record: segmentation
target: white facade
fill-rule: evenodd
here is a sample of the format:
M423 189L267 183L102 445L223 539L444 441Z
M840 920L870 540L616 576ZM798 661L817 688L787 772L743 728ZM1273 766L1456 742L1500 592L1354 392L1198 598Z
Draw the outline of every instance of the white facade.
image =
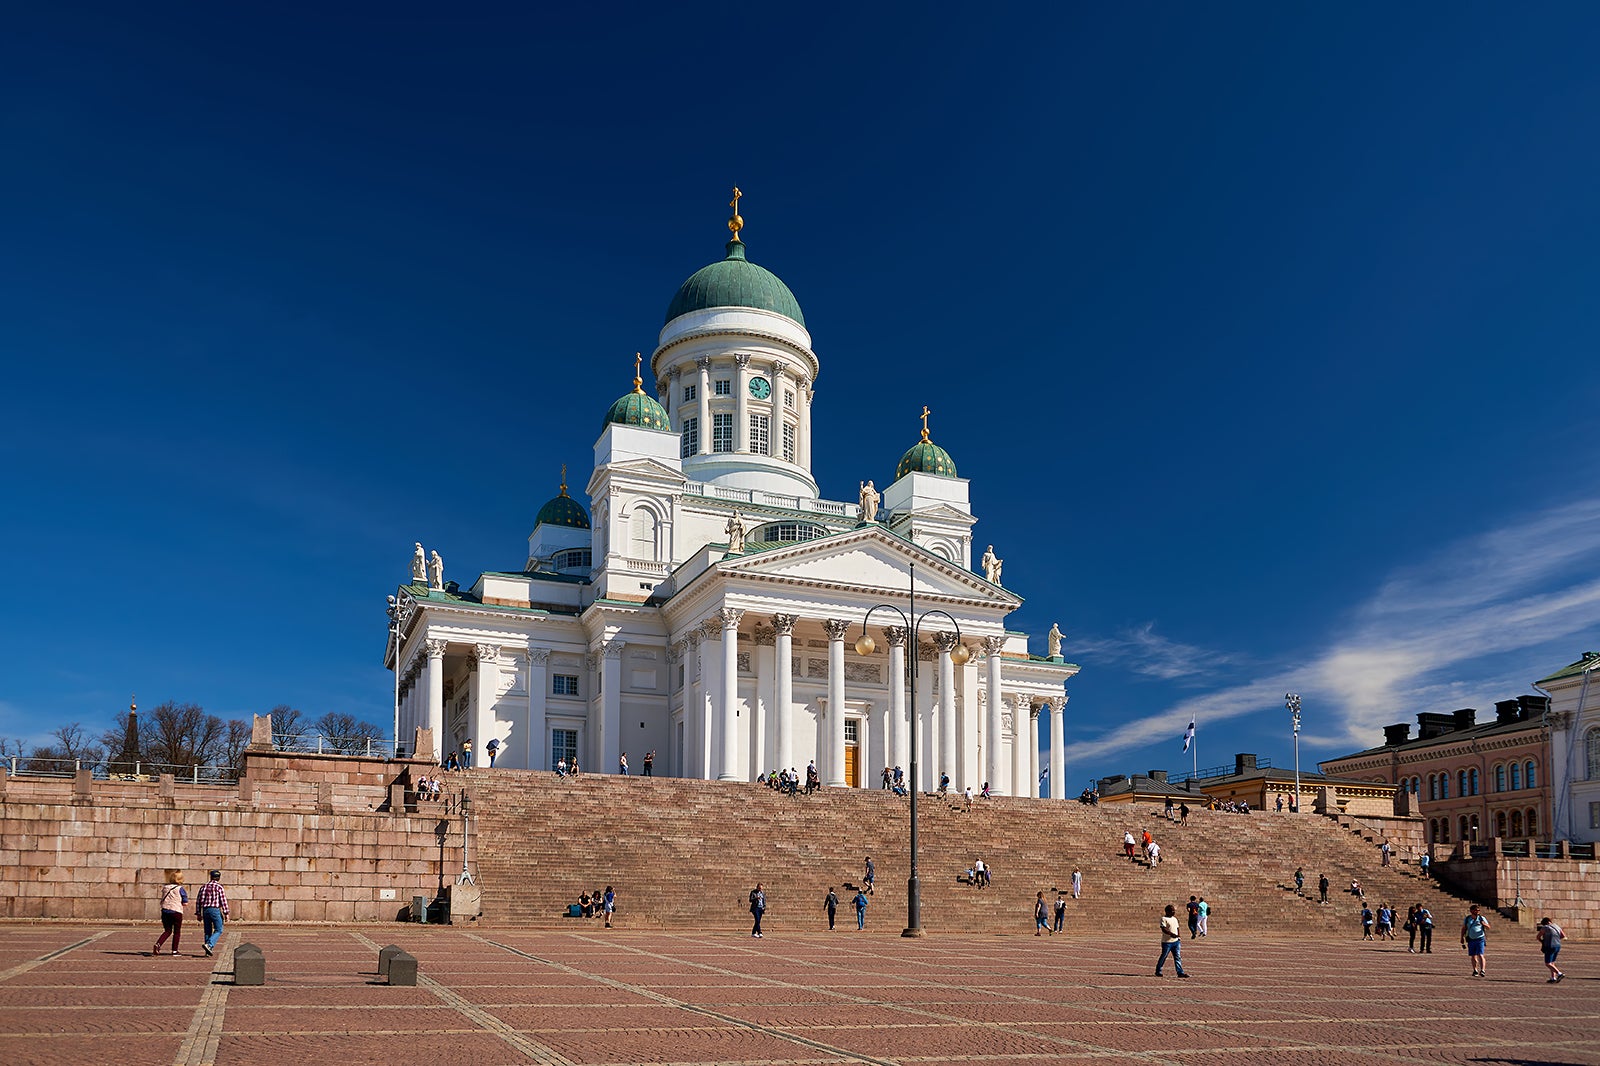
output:
M545 520L532 531L522 571L484 572L468 590L401 585L402 634L398 657L390 640L387 664L401 669L395 736L409 742L417 729L431 728L436 757L470 739L479 765L491 737L501 743L497 766L551 769L558 757L575 755L586 771L616 772L623 752L634 774L653 749L655 774L748 782L765 771L817 764L825 785L877 788L883 767L910 767L910 715L917 714L921 787L930 788L947 772L956 788L989 784L999 794L1037 794L1040 713L1053 713L1050 793L1062 796L1061 717L1073 664L1028 655L1027 637L1004 628L1020 597L975 573L967 481L913 470L884 488L877 522L862 522L858 505L821 499L811 471L811 401L819 364L802 325L774 311L738 306L697 308L668 321L650 363L671 428L611 421L595 444L593 472L586 485L589 528ZM865 656L855 649L869 609L886 602L909 614L913 589L919 626L914 642L893 610L876 610L865 628L877 646ZM540 515L573 513L564 490ZM970 662L953 662L956 625Z
M1552 698L1548 716L1551 756L1550 764L1553 813L1553 839L1583 843L1600 841L1600 653L1588 652L1581 659L1539 683Z

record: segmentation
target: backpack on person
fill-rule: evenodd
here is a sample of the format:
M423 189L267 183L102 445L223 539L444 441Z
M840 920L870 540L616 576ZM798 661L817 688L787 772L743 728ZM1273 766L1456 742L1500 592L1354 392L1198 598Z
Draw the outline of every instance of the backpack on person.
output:
M1464 924L1465 934L1468 940L1480 940L1486 938L1486 928L1484 920L1478 915L1469 915Z

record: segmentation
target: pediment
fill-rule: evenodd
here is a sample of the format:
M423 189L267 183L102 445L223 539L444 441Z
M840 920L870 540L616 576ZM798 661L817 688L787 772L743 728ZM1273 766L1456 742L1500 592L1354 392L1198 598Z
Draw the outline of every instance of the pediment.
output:
M613 479L620 475L681 483L685 483L688 479L680 470L654 459L642 458L611 463L607 467Z
M973 515L946 504L937 504L907 512L901 512L915 518L926 520L948 521L970 526L976 521Z
M907 579L913 575L917 597L981 601L1007 610L1021 602L1019 598L956 565L893 536L875 527L722 561L717 568L728 577L745 576L845 591L857 590L884 593L904 593L910 586Z

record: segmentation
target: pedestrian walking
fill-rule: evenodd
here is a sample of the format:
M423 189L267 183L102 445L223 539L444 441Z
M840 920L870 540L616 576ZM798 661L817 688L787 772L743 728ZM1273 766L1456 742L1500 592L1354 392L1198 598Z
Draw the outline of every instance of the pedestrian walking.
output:
M865 892L858 890L853 902L856 910L857 924L858 931L864 930L865 916L869 901Z
M1072 892L1074 901L1080 898L1082 886L1082 877L1081 870L1075 868L1072 877Z
M1330 885L1330 879L1324 874L1319 877L1320 904L1328 904L1328 892Z
M1047 907L1042 890L1037 893L1034 908L1034 915L1036 926L1035 936L1040 936L1049 929Z
M830 886L824 902L824 906L828 922L828 927L831 932L835 929L836 913L839 902L834 887Z
M166 883L160 892L159 899L163 931L155 943L150 955L159 956L164 943L171 937L171 955L178 955L185 909L189 901L187 890L183 885L183 873L177 870L168 870Z
M1211 909L1209 904L1202 894L1198 899L1199 921L1199 936L1204 939L1208 934L1208 920Z
M1186 824L1190 811L1186 803L1182 803L1179 809L1180 813L1179 826Z
M1420 936L1418 953L1431 953L1434 928L1434 921L1430 911L1422 904L1418 902L1416 915Z
M1199 922L1198 898L1192 894L1186 906L1187 924L1193 940L1198 936Z
M875 893L875 866L869 855L865 859L864 886L866 891L870 893Z
M762 886L759 882L751 892L749 898L749 908L753 918L752 938L762 938L761 922L766 908L766 899Z
M1564 973L1556 965L1556 960L1560 952L1564 935L1562 928L1548 917L1543 917L1536 930L1536 937L1541 945L1544 961L1551 975L1547 983L1559 983L1564 977Z
M1066 908L1066 903L1065 896L1058 891L1058 896L1054 903L1054 916L1053 933L1059 933L1064 932L1064 919Z
M489 768L493 768L498 753L500 749L500 741L496 738L491 738L486 745L486 751L489 762Z
M1387 903L1382 903L1378 909L1377 914L1377 939L1395 939L1392 929L1393 921L1393 911Z
M1373 940L1373 930L1375 918L1373 911L1367 905L1363 904L1360 914L1360 921L1362 929L1362 940Z
M1390 843L1385 839L1380 847L1381 855L1381 865L1386 867L1390 865L1392 849Z
M629 771L626 752L621 752L619 759L619 764L618 773L624 776L628 775Z
M1146 850L1148 866L1152 873L1161 860L1161 852L1160 845L1153 840L1148 843Z
M1126 830L1124 835L1123 842L1124 851L1130 862L1136 862L1135 851L1135 839L1130 830Z
M200 888L196 895L196 916L202 920L204 939L203 943L205 956L211 957L215 946L223 931L225 921L229 914L229 905L225 891L220 882L221 870L211 869L207 883Z
M1409 908L1403 928L1408 934L1408 953L1416 953L1416 946L1420 924L1416 916L1421 904L1414 904Z
M644 757L642 771L642 776L649 777L653 776L653 766L656 755L655 749L650 749Z
M607 885L604 891L603 898L604 928L612 928L612 917L615 912L616 897L612 885Z
M1294 874L1294 879L1297 896L1303 897L1304 876L1302 868L1297 868Z
M472 740L468 738L462 742L461 757L460 764L462 769L470 769L472 766Z
M1165 908L1165 912L1159 923L1161 938L1161 953L1155 969L1155 976L1159 977L1163 976L1162 969L1168 954L1172 957L1178 977L1185 978L1189 976L1184 969L1181 962L1181 935L1174 905L1168 904Z
M1486 939L1492 923L1480 913L1478 905L1472 905L1463 921L1460 937L1462 946L1467 952L1472 968L1472 977L1486 977Z
M1420 872L1423 879L1428 879L1431 862L1431 855L1425 850L1419 859Z

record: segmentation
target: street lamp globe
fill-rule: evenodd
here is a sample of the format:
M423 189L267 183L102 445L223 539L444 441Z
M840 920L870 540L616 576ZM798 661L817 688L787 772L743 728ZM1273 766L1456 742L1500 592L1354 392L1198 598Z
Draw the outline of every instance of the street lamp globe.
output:
M854 644L857 653L863 656L871 655L875 649L875 643L871 637L864 631Z
M966 664L971 658L971 653L964 643L957 642L949 654L952 662L955 666L961 666Z

